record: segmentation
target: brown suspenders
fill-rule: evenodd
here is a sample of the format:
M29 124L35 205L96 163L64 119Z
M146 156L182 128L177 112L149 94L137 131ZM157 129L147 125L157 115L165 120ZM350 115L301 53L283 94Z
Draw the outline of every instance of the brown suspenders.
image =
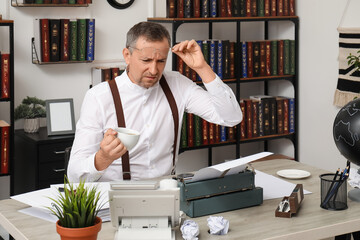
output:
M163 75L160 80L160 85L162 88L170 106L172 113L174 124L174 136L173 159L173 166L175 165L175 161L177 141L179 123L179 119L178 110L175 100L171 91ZM115 106L116 114L119 127L126 127L125 122L121 100L120 96L115 80L110 80L112 81L108 81L112 94ZM131 179L129 159L129 155L127 151L122 157L122 164L123 180L129 180Z

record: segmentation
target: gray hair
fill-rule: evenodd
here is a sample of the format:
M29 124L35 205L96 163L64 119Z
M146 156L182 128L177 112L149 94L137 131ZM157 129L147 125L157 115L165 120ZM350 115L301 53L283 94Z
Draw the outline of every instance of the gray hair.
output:
M140 22L135 25L128 31L127 35L126 44L126 48L133 47L136 45L136 41L137 41L139 37L143 37L147 40L152 42L161 41L165 38L166 38L169 44L170 47L171 45L171 41L169 33L165 27L160 24L151 22Z

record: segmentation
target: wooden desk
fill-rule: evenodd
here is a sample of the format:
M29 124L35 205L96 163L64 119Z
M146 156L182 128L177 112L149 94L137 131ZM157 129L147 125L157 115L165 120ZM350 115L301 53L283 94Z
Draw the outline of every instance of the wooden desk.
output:
M220 239L282 239L286 240L290 239L294 240L313 239L320 239L360 230L360 203L353 202L348 200L348 209L341 211L330 211L320 208L320 182L319 175L326 171L293 161L285 160L271 160L267 161L253 163L254 168L269 174L275 175L277 170L282 169L295 168L309 171L312 174L310 178L299 180L289 180L290 182L303 184L305 189L314 193L306 195L298 213L291 218L279 218L275 217L275 210L281 198L270 200L266 200L262 205L229 212L220 213L215 215L224 217L230 221L230 226L229 233ZM60 239L55 229L55 224L39 219L17 212L18 210L27 206L12 199L0 201L0 223L16 240L28 239L39 240ZM213 239L219 240L219 236L208 234L207 217L193 218L200 225L200 239ZM98 240L113 239L115 231L110 222L103 224ZM176 234L177 239L182 239L179 229L177 227Z

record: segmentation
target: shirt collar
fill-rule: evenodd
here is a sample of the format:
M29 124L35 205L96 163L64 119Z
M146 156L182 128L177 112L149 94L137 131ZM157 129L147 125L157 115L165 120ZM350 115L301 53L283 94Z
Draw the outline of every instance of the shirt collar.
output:
M158 89L160 85L159 82L159 81L153 86L149 88L148 89L140 86L132 82L129 77L126 70L121 76L127 86L132 90L143 93L145 95L150 94L154 89Z

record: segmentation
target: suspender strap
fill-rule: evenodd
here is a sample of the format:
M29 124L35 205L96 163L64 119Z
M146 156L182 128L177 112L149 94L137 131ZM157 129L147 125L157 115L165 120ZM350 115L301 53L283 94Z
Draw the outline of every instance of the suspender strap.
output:
M120 127L126 127L125 122L121 100L117 86L115 80L112 80L108 81L112 94L115 106L116 113L118 125ZM131 178L130 172L129 155L128 150L122 157L122 167L123 179L126 180L130 180Z
M175 160L176 152L177 140L179 124L179 120L178 109L173 95L163 75L160 80L160 84L164 92L170 106L172 113L174 124L174 136L173 155L173 166L175 166Z

